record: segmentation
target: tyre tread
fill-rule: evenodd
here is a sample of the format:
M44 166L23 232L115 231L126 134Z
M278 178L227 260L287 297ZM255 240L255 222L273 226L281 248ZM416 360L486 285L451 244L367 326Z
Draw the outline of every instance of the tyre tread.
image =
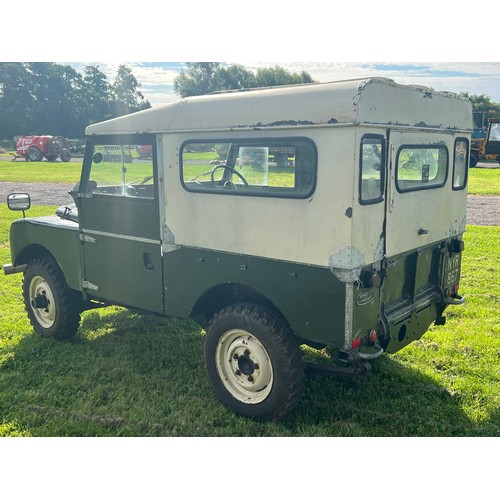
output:
M31 324L35 330L43 336L50 337L52 336L61 339L67 339L74 336L79 327L81 318L81 299L78 293L68 287L61 269L55 260L49 256L43 256L32 259L23 277L23 295L25 299L25 307ZM53 284L53 292L57 299L57 315L55 329L53 333L42 327L33 316L31 307L28 302L29 298L29 287L30 275L33 274L32 269L37 267L44 270Z
M280 318L265 307L252 303L239 303L227 307L216 313L210 322L208 330L215 324L231 316L238 316L244 318L248 318L253 322L258 324L271 333L273 342L280 355L280 359L284 361L280 368L279 376L284 386L280 399L280 404L271 411L260 417L254 417L259 420L276 420L282 418L296 407L301 398L304 385L304 370L302 360L302 353L290 330Z

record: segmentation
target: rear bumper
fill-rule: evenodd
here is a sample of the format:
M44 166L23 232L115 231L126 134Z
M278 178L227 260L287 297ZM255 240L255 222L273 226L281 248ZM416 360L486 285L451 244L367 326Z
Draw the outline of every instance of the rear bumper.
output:
M385 306L383 317L386 331L390 332L389 336L390 340L386 347L386 351L390 353L394 353L415 340L419 339L428 329L428 327L440 318L446 306L443 299L442 293L438 287L431 287L422 291L416 296L414 300L407 296L394 303Z

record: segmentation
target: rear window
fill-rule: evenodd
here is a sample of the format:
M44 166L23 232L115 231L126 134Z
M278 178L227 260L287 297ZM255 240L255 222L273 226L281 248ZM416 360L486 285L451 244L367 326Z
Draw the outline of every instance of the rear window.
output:
M434 146L410 145L408 146L403 146L399 149L397 157L396 178L396 184L398 191L402 192L440 187L444 185L447 179L448 171L448 149L444 146Z
M364 136L361 141L360 162L359 202L364 205L376 203L383 200L384 188L385 164L385 140L383 136L369 134Z
M291 139L278 139L203 141L190 141L183 144L180 153L182 183L187 191L257 196L289 197L304 198L310 196L314 190L316 181L317 152L313 142L304 138L295 138Z

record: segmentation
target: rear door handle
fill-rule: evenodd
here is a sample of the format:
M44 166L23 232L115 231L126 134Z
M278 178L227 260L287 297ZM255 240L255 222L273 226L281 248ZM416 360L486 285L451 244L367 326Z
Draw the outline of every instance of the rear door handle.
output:
M424 235L429 233L429 231L425 229L421 228L418 231L418 235Z

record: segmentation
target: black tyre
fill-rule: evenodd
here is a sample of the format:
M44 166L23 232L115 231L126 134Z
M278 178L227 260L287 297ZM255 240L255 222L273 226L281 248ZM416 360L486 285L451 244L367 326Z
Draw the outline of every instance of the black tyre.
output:
M28 151L28 157L30 161L41 161L43 158L43 153L36 147L31 147Z
M29 319L36 332L45 337L70 338L74 336L80 324L80 317L82 303L80 294L68 287L60 267L52 257L40 257L29 262L24 274L23 283L23 296Z
M301 351L290 331L277 316L266 309L254 304L245 303L227 307L214 316L207 331L204 351L206 368L213 387L223 404L233 411L244 416L260 420L275 420L290 412L298 403L302 395L304 379L304 370Z
M478 155L474 153L471 153L470 158L470 168L475 168L478 162Z
M60 155L61 161L65 162L69 162L71 159L71 155L70 151L66 148L63 148L60 153Z

